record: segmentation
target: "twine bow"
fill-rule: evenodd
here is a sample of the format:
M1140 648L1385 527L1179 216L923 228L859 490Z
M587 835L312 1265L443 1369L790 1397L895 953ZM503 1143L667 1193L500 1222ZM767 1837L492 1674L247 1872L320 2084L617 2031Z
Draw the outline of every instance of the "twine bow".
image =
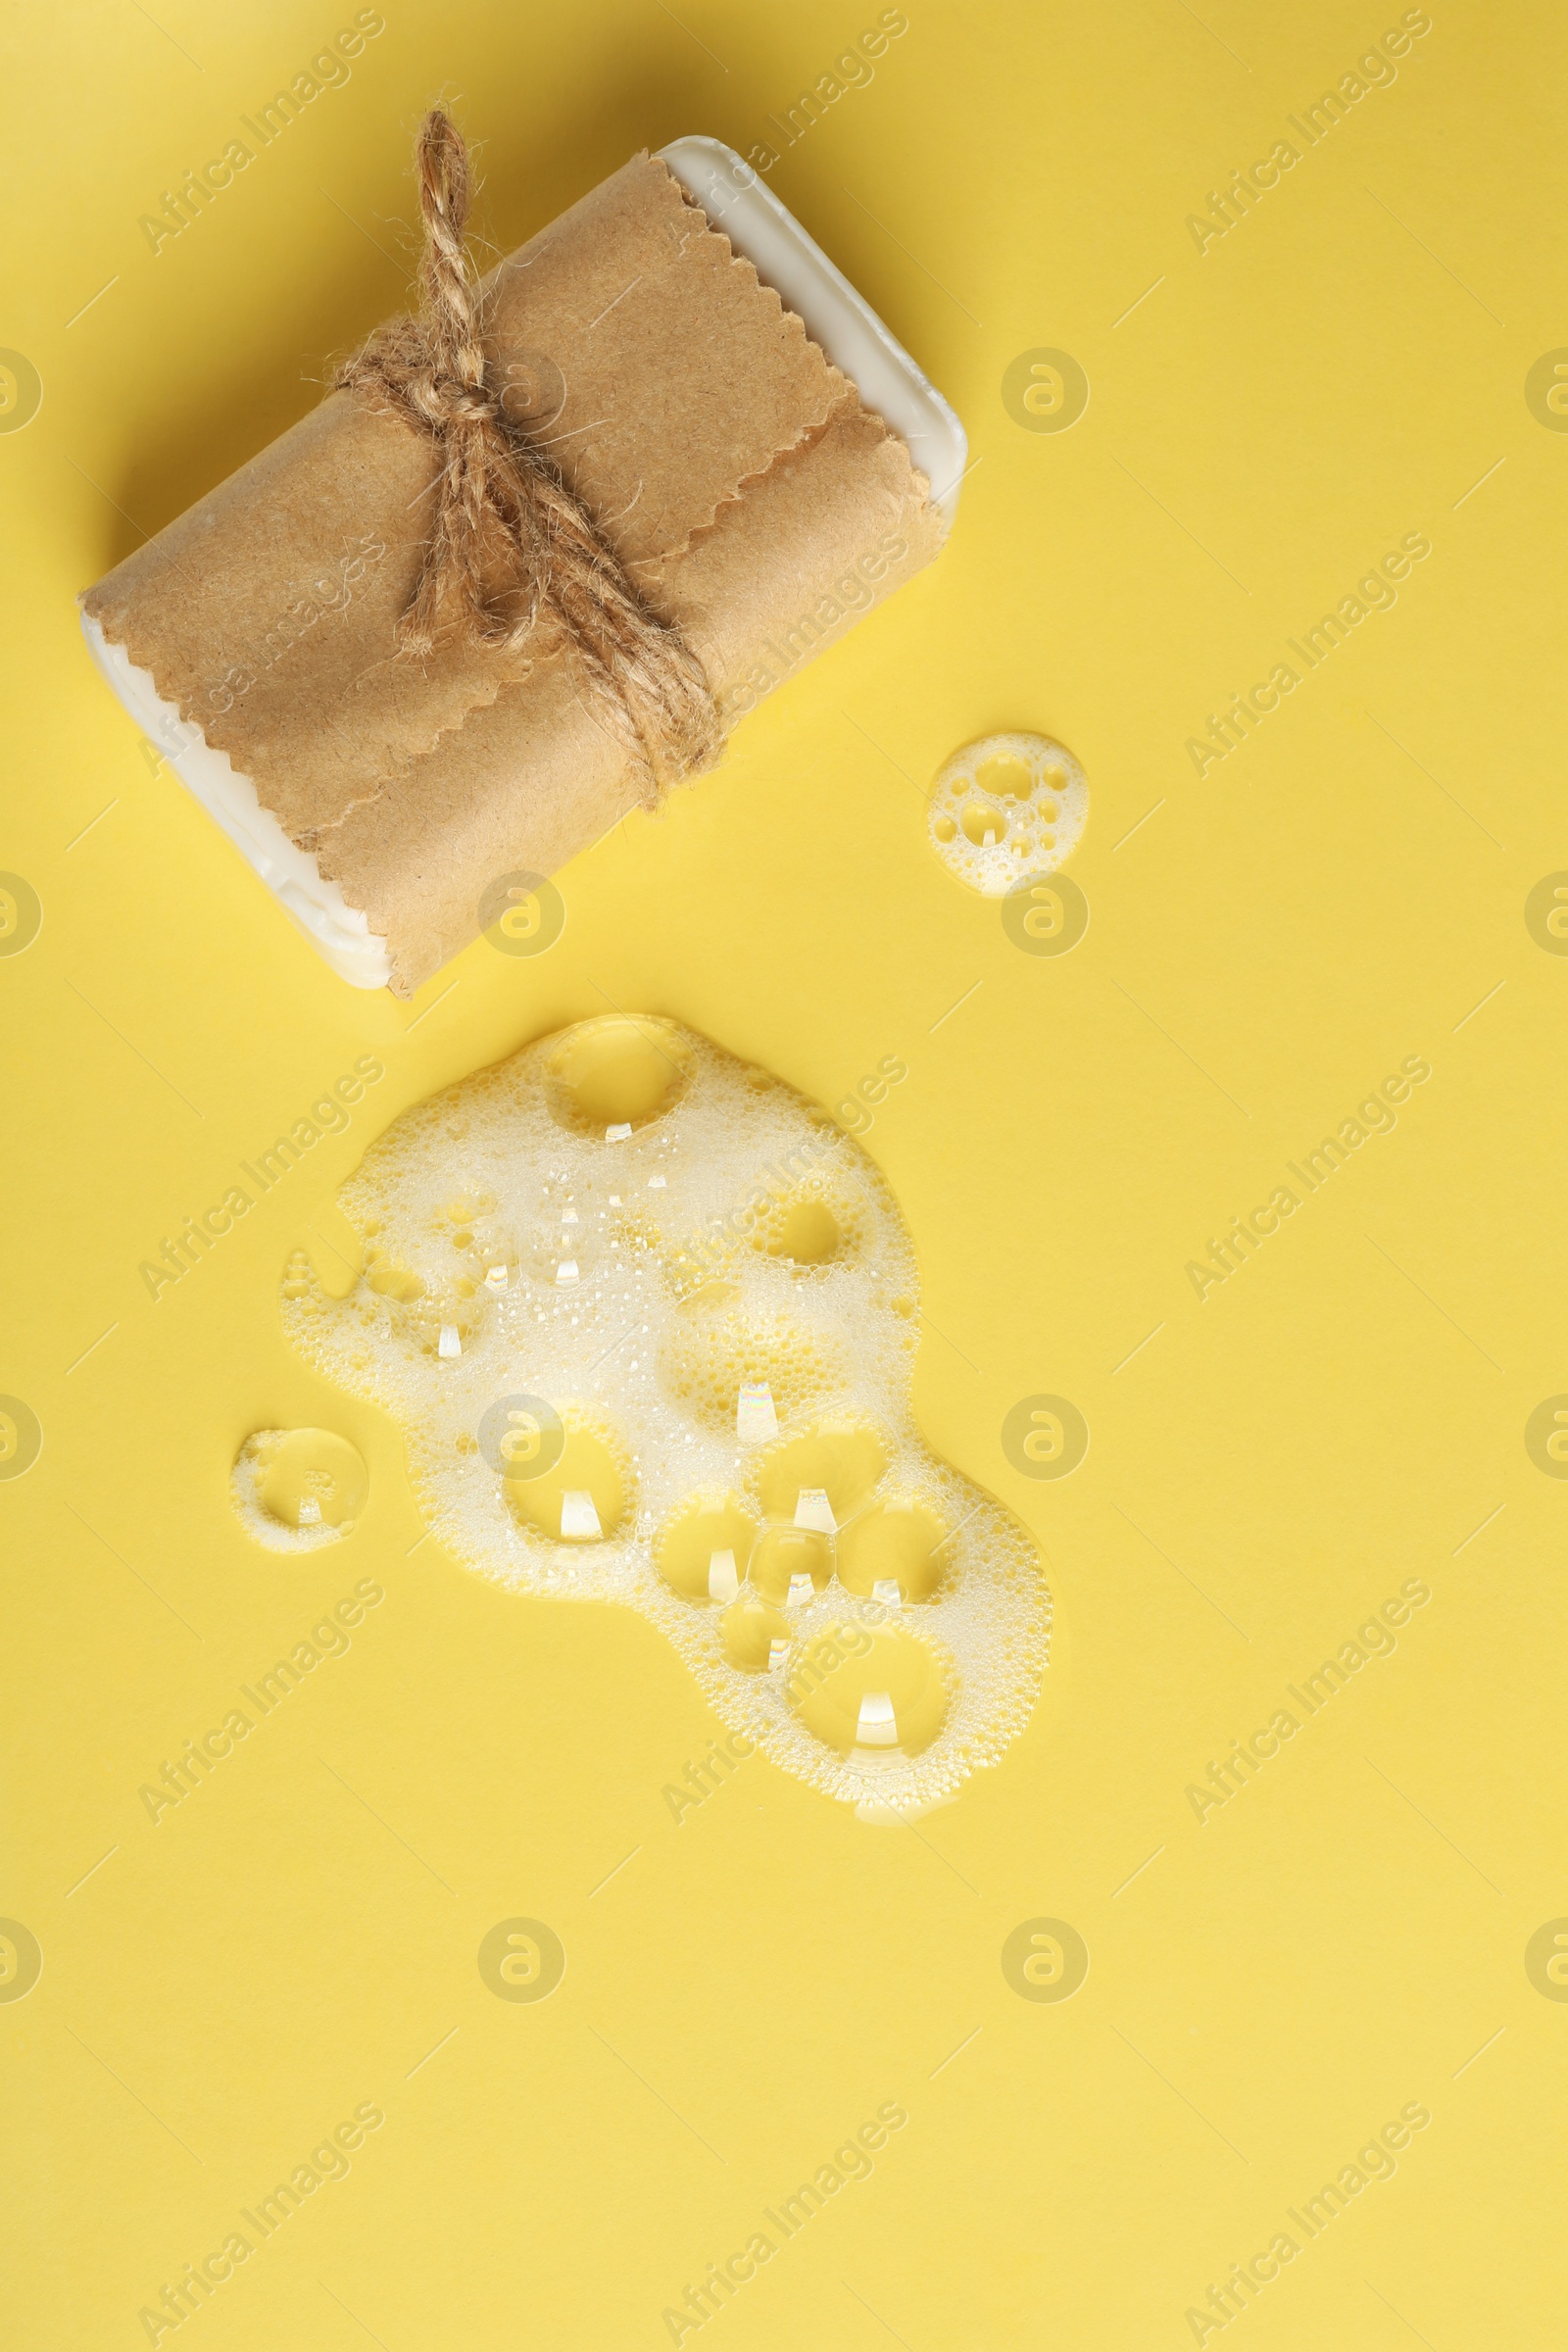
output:
M487 367L477 317L477 291L464 244L471 188L466 141L444 112L435 108L421 123L415 155L423 228L419 316L390 319L336 372L334 386L374 395L432 439L442 460L435 515L415 588L398 624L399 651L414 658L430 654L448 605L472 643L514 651L544 614L554 616L581 659L607 721L643 778L644 798L656 806L667 786L712 762L722 745L720 722L702 665L678 630L650 612L598 526L553 464L508 416Z

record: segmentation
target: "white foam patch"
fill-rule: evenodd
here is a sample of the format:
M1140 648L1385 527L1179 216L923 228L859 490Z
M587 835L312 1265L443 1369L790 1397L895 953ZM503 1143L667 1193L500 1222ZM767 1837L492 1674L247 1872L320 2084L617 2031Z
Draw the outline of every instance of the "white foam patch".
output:
M1054 872L1072 854L1087 822L1089 796L1084 771L1072 753L1052 738L1014 731L982 738L954 754L938 773L930 797L927 821L931 843L953 874L984 896L1002 898L1021 877Z
M994 1762L1027 1720L1046 1659L1050 1605L1034 1545L1011 1515L932 1452L914 1422L910 1397L918 1314L914 1256L891 1192L858 1146L790 1088L671 1023L645 1022L682 1080L661 1115L621 1117L602 1100L592 1120L562 1104L562 1057L606 1017L533 1045L409 1111L372 1147L338 1198L367 1251L366 1273L343 1300L294 1279L280 1302L289 1337L328 1379L382 1405L400 1423L422 1514L449 1553L474 1571L518 1592L629 1605L666 1634L729 1731L749 1733L774 1763L875 1820L903 1820L950 1795L970 1770ZM655 1566L655 1541L699 1497L732 1494L760 1523L769 1460L815 1424L875 1430L887 1466L837 1523L812 1491L773 1500L783 1530L805 1502L830 1552L862 1510L914 1495L948 1529L943 1579L932 1597L896 1606L849 1592L835 1575L766 1625L754 1672L730 1660L721 1629L728 1613L759 1601L738 1552L700 1560L694 1597L672 1589ZM946 1692L942 1726L917 1754L886 1744L897 1692L848 1699L849 1754L817 1738L790 1704L796 1662L832 1628L860 1624L923 1642ZM528 1429L590 1431L598 1467L572 1471L588 1454L561 1455L560 1536L549 1532L553 1503L523 1516L509 1500L498 1447L478 1435L491 1407L528 1399ZM553 1244L571 1211L581 1280L562 1291ZM814 1240L825 1208L839 1239L824 1260ZM606 1463L620 1480L625 1509L607 1499ZM461 1355L440 1354L444 1329L461 1334Z

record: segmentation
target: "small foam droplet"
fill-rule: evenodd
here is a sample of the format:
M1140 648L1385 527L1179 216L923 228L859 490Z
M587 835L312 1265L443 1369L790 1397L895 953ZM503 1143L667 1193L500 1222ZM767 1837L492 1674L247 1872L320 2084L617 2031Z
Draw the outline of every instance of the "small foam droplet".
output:
M935 851L952 873L984 896L1004 897L1023 871L1043 874L1055 870L1073 851L1088 819L1089 790L1081 765L1063 746L1045 736L1021 732L988 737L962 747L946 761L934 781L928 805L927 828Z
M262 1430L248 1438L234 1462L230 1479L230 1496L247 1533L270 1549L299 1551L337 1541L351 1531L363 1507L368 1490L368 1472L359 1451L334 1432L304 1427L293 1431Z

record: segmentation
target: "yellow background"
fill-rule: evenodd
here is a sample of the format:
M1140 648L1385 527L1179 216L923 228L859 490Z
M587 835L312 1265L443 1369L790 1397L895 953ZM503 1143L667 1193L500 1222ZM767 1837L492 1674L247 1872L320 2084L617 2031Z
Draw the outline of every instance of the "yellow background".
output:
M568 868L564 938L535 962L472 948L407 1006L337 983L112 703L78 642L74 594L311 404L328 360L403 300L412 129L443 92L481 150L487 233L506 250L643 145L705 130L747 150L878 11L586 0L557 11L387 0L385 34L181 237L152 255L136 223L355 12L114 3L29 13L8 61L10 259L0 337L40 370L42 410L0 445L9 710L0 862L38 890L43 931L1 969L8 1134L0 1385L40 1415L43 1455L1 1494L14 1755L2 1910L40 1938L42 1981L4 2009L15 2341L39 2352L145 2342L136 2314L364 2100L386 2125L182 2330L215 2351L664 2344L662 2312L886 2101L910 2122L700 2336L758 2352L1180 2346L1205 2294L1410 2101L1433 2123L1224 2332L1275 2349L1560 2342L1560 2140L1568 2012L1526 1979L1527 1938L1568 1907L1562 1841L1563 1490L1526 1455L1526 1416L1568 1384L1561 1207L1563 963L1526 931L1527 892L1564 865L1561 564L1568 444L1526 407L1527 369L1568 338L1561 17L1433 0L1431 33L1235 230L1200 255L1185 220L1399 19L1393 5L908 6L909 30L781 160L770 181L956 405L977 462L943 561L743 724L722 772ZM291 1247L331 1256L334 1187L399 1107L609 999L672 1013L831 1103L889 1054L909 1065L867 1136L916 1238L928 1315L916 1398L930 1440L1029 1522L1055 1602L1053 1661L1031 1724L1001 1764L915 1831L872 1831L758 1759L678 1828L660 1794L718 1728L657 1633L632 1615L505 1596L423 1545L391 1423L319 1385L282 1344L274 1289ZM920 795L957 744L1013 725L1060 736L1089 772L1088 938L1061 959L1026 957L926 847ZM370 1461L372 1500L349 1543L298 1561L259 1553L229 1511L227 1467L249 1430L309 1420L348 1433ZM355 1117L155 1306L136 1266L363 1053L389 1072ZM364 1575L388 1594L340 1657L154 1828L136 1790ZM1198 778L1184 743L1406 532L1433 555L1241 749ZM1199 1302L1185 1265L1409 1054L1432 1080L1239 1274ZM1433 1599L1254 1782L1200 1825L1184 1791L1412 1576ZM1007 1408L1039 1390L1073 1398L1093 1431L1087 1461L1056 1485L1019 1478L999 1445ZM568 1973L544 2004L503 2004L476 1973L480 1937L518 1913L558 1930ZM1004 1938L1040 1914L1074 1924L1092 1964L1072 2000L1026 2003L1002 1977ZM1008 363L1039 345L1074 354L1093 395L1071 431L1023 431L1000 397Z

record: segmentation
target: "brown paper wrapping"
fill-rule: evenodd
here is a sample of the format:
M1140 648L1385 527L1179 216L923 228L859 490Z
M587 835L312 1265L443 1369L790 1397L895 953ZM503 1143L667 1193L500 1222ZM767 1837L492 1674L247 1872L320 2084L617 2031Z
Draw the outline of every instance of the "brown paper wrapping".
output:
M389 944L395 992L406 995L478 934L480 894L501 872L553 872L638 802L638 788L560 628L545 620L518 654L479 648L452 630L423 662L397 656L393 630L417 578L440 461L429 438L354 393L338 392L116 568L82 600L105 633L256 787L262 803ZM943 527L906 451L657 159L640 155L491 272L484 311L490 370L600 525L652 611L684 631L728 723L937 553Z

